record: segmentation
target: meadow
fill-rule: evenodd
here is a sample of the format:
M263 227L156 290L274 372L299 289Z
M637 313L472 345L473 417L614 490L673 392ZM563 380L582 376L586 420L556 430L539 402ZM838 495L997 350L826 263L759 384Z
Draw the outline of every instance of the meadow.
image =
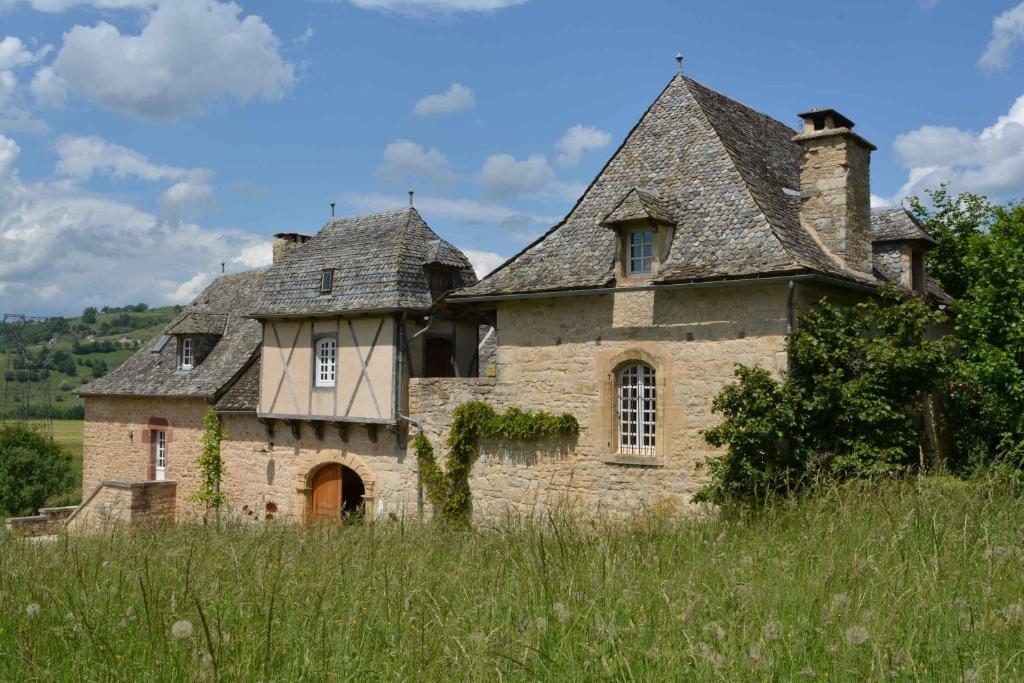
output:
M391 522L302 528L278 521L247 525L237 522L135 532L110 529L89 537L61 537L51 542L0 540L0 681L124 680L329 681L807 680L994 681L1024 680L1024 516L1020 486L1010 478L991 476L966 482L941 477L838 488L763 511L679 516L659 510L624 522L551 515L508 519L462 532L434 524Z

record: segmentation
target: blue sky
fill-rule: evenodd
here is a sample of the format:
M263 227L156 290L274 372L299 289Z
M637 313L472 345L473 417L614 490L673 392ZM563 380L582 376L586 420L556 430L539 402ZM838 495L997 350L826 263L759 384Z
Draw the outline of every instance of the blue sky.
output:
M237 0L0 0L0 312L70 315L89 305L185 303L226 264L230 272L267 263L270 235L280 231L316 232L336 201L339 216L403 205L408 187L416 188L416 205L434 229L467 251L482 272L500 263L561 217L675 71L674 54L682 49L688 75L793 126L796 113L812 107L835 107L857 122L859 132L879 146L871 166L875 201L892 203L943 181L1004 200L1024 198L1024 4L1013 0L900 0L835 3L648 0L625 2L534 0Z

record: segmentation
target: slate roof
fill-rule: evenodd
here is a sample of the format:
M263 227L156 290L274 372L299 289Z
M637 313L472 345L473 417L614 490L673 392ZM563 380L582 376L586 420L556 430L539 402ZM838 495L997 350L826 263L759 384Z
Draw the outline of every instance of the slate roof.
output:
M260 376L260 353L257 353L236 380L226 387L223 394L214 406L218 411L235 412L256 412L258 403Z
M928 234L904 208L891 208L889 209L876 209L872 211L872 233L874 242L897 241L917 241L926 243L933 246L938 244L932 236Z
M220 329L222 336L201 363L188 372L177 371L177 344L173 338L155 353L155 340L145 345L117 369L79 389L80 395L103 395L197 397L213 400L246 368L249 360L258 350L262 341L262 325L244 315L254 307L258 297L260 284L266 273L265 269L221 276L212 283L169 324L164 335L175 329L189 329L191 319L198 321L225 320Z
M649 108L564 220L475 285L453 293L449 298L601 287L612 284L615 270L616 234L600 226L635 188L642 188L676 224L669 254L653 282L664 282L806 272L815 272L863 283L879 282L874 276L848 269L799 224L799 194L802 153L794 129L710 89L685 76L677 75Z
M437 236L413 207L402 210L331 220L309 241L291 252L279 263L271 267L263 280L259 302L250 312L258 318L298 315L320 315L392 310L426 310L432 303L429 286L423 267L431 258L456 268L465 284L475 284L476 277L469 260L457 249ZM318 291L322 269L335 269L332 294L322 295Z
M218 335L223 334L228 318L228 314L218 313L191 312L183 318L179 316L176 323L167 329L167 334L171 335L190 334L205 334Z

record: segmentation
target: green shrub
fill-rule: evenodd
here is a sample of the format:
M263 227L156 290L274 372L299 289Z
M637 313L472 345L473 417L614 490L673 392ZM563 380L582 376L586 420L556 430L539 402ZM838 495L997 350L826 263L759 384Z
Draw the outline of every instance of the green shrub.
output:
M801 317L799 327L787 343L790 368L779 380L763 369L737 366L737 384L726 387L713 401L713 410L725 417L722 423L704 434L710 445L727 447L725 454L705 463L712 480L696 497L701 501L754 500L799 489L815 478L853 479L898 472L914 466L920 461L920 434L915 424L924 394L942 387L951 370L953 345L950 338L932 339L929 332L946 320L945 315L916 298L885 289L879 298L848 307L836 307L825 301Z
M15 516L35 514L38 508L51 496L65 491L72 482L71 459L54 440L23 424L14 423L0 427L0 514Z

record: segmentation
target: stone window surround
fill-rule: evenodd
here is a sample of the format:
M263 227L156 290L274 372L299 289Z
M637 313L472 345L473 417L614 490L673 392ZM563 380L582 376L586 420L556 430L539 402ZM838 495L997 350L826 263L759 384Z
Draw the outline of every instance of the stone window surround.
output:
M670 371L660 344L647 342L634 345L605 354L600 354L596 359L596 370L600 385L599 400L593 424L597 434L598 452L606 464L639 467L663 467L666 453L666 407L668 394L666 388ZM654 369L657 398L655 410L655 447L653 456L639 456L619 451L618 418L618 374L624 368L635 363L645 363Z
M617 233L616 246L616 282L621 285L633 285L645 283L658 274L662 264L667 258L674 234L674 227L657 221L641 219L635 219L623 223L615 227ZM634 273L630 271L629 263L630 251L630 237L633 232L652 232L653 250L653 255L651 271Z
M146 459L146 473L147 481L155 481L155 458L153 433L162 430L165 434L165 474L167 473L170 451L170 446L173 441L173 430L171 424L166 418L156 417L150 417L141 433L141 441L146 447L145 455Z

